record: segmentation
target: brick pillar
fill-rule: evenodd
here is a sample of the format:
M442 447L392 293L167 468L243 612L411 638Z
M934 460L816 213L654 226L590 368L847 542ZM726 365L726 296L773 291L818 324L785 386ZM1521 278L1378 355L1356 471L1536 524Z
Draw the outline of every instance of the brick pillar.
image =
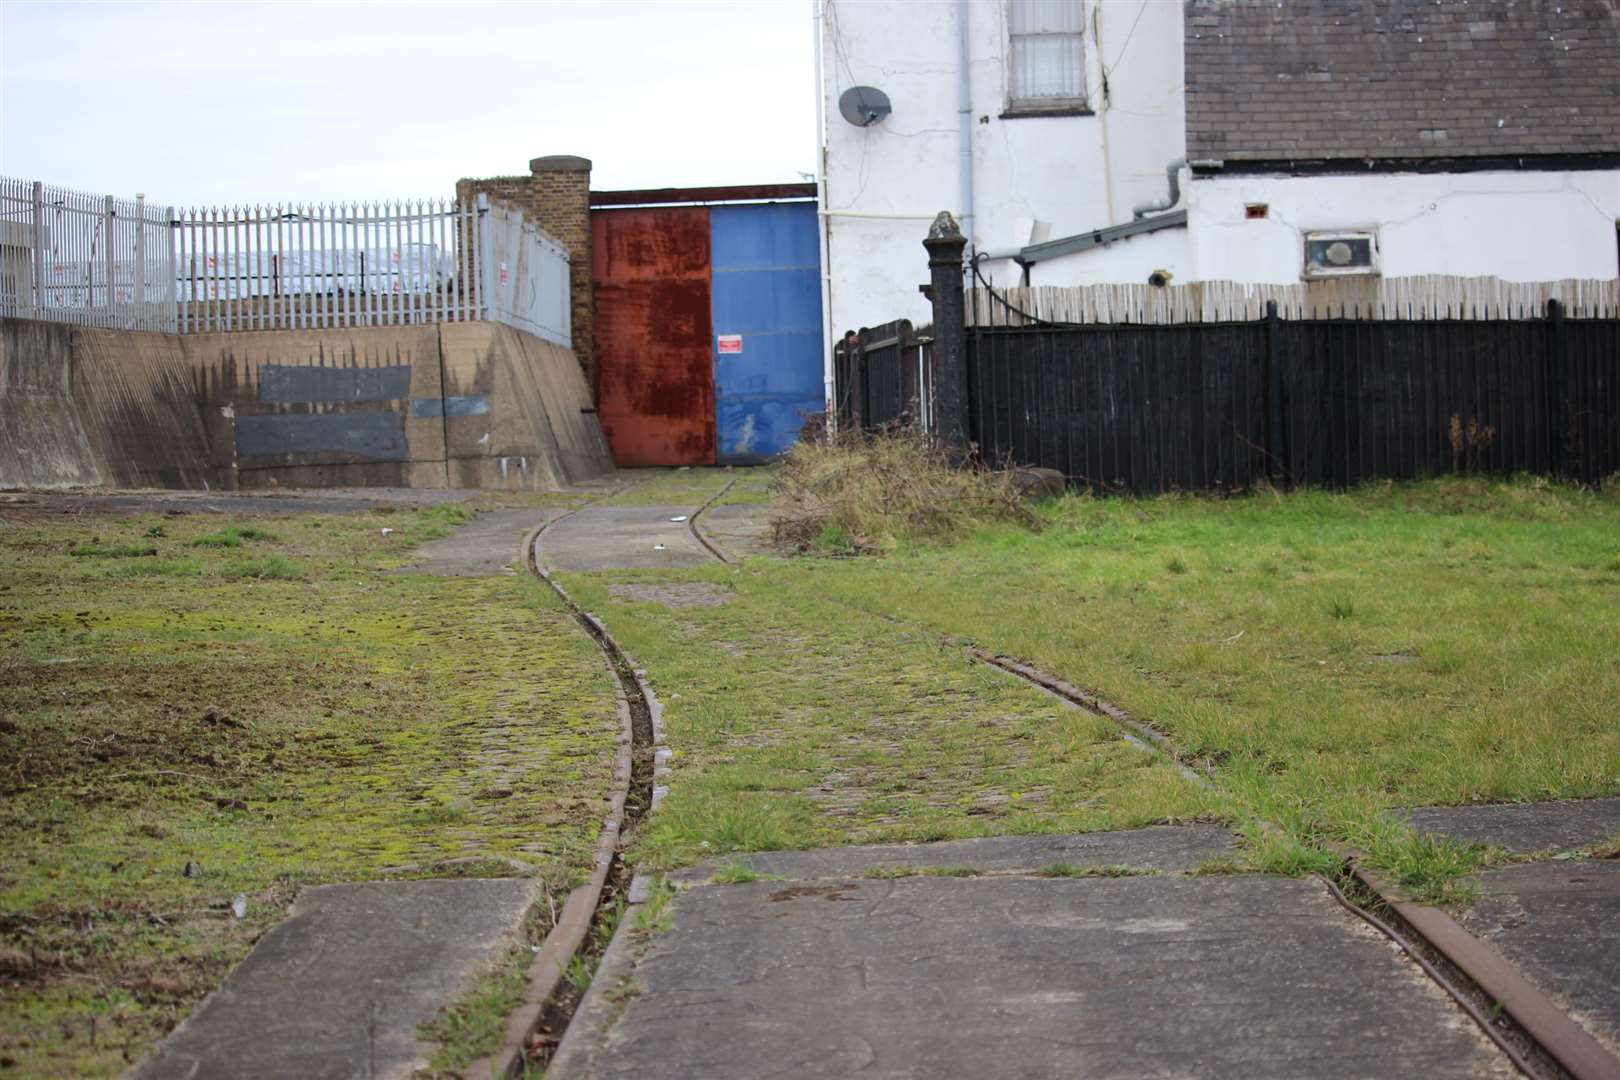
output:
M591 235L589 201L590 159L568 155L557 155L531 159L529 177L502 177L458 180L457 197L468 200L482 191L493 200L513 206L568 248L571 262L571 315L572 346L594 396L595 392L594 337L594 302L591 284Z
M557 155L532 159L529 164L532 175L531 203L540 225L569 248L571 260L571 324L573 347L594 396L595 391L594 338L594 311L589 193L591 160L578 156Z

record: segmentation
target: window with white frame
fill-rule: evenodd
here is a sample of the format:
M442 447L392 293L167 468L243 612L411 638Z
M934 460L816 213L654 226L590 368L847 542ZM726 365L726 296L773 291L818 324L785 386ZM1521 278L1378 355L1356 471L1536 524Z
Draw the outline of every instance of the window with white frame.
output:
M1008 106L1013 110L1072 109L1086 107L1083 0L1006 0L1009 32Z

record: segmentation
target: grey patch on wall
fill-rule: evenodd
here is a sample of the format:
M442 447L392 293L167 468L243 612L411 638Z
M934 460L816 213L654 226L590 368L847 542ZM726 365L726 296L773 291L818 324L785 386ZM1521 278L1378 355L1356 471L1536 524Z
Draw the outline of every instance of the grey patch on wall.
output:
M409 397L412 368L408 365L367 368L346 368L267 364L259 367L259 402L269 404L377 402L399 400Z
M240 458L254 458L337 453L373 461L399 461L407 458L407 446L401 414L391 411L238 416L235 426L236 449Z
M487 395L474 395L450 396L443 398L424 398L412 399L410 405L410 415L414 418L458 417L462 416L483 415L490 412L490 404Z

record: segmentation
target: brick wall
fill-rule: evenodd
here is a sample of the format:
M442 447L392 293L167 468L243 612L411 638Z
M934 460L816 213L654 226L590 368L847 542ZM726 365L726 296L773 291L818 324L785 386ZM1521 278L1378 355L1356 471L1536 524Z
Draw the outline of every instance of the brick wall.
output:
M581 157L558 155L530 160L530 175L459 180L457 184L457 198L468 199L481 192L496 201L513 206L568 248L571 262L571 328L573 349L594 395L596 382L593 352L594 328L594 305L591 284L591 238L589 196L591 161Z

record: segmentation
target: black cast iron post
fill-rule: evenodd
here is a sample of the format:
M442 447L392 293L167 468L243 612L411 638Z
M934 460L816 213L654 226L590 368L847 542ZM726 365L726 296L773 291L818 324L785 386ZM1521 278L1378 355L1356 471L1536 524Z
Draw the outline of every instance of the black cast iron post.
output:
M924 242L929 256L933 313L936 384L934 389L937 432L947 447L965 451L968 442L966 333L963 258L966 240L953 217L943 210L937 215Z

